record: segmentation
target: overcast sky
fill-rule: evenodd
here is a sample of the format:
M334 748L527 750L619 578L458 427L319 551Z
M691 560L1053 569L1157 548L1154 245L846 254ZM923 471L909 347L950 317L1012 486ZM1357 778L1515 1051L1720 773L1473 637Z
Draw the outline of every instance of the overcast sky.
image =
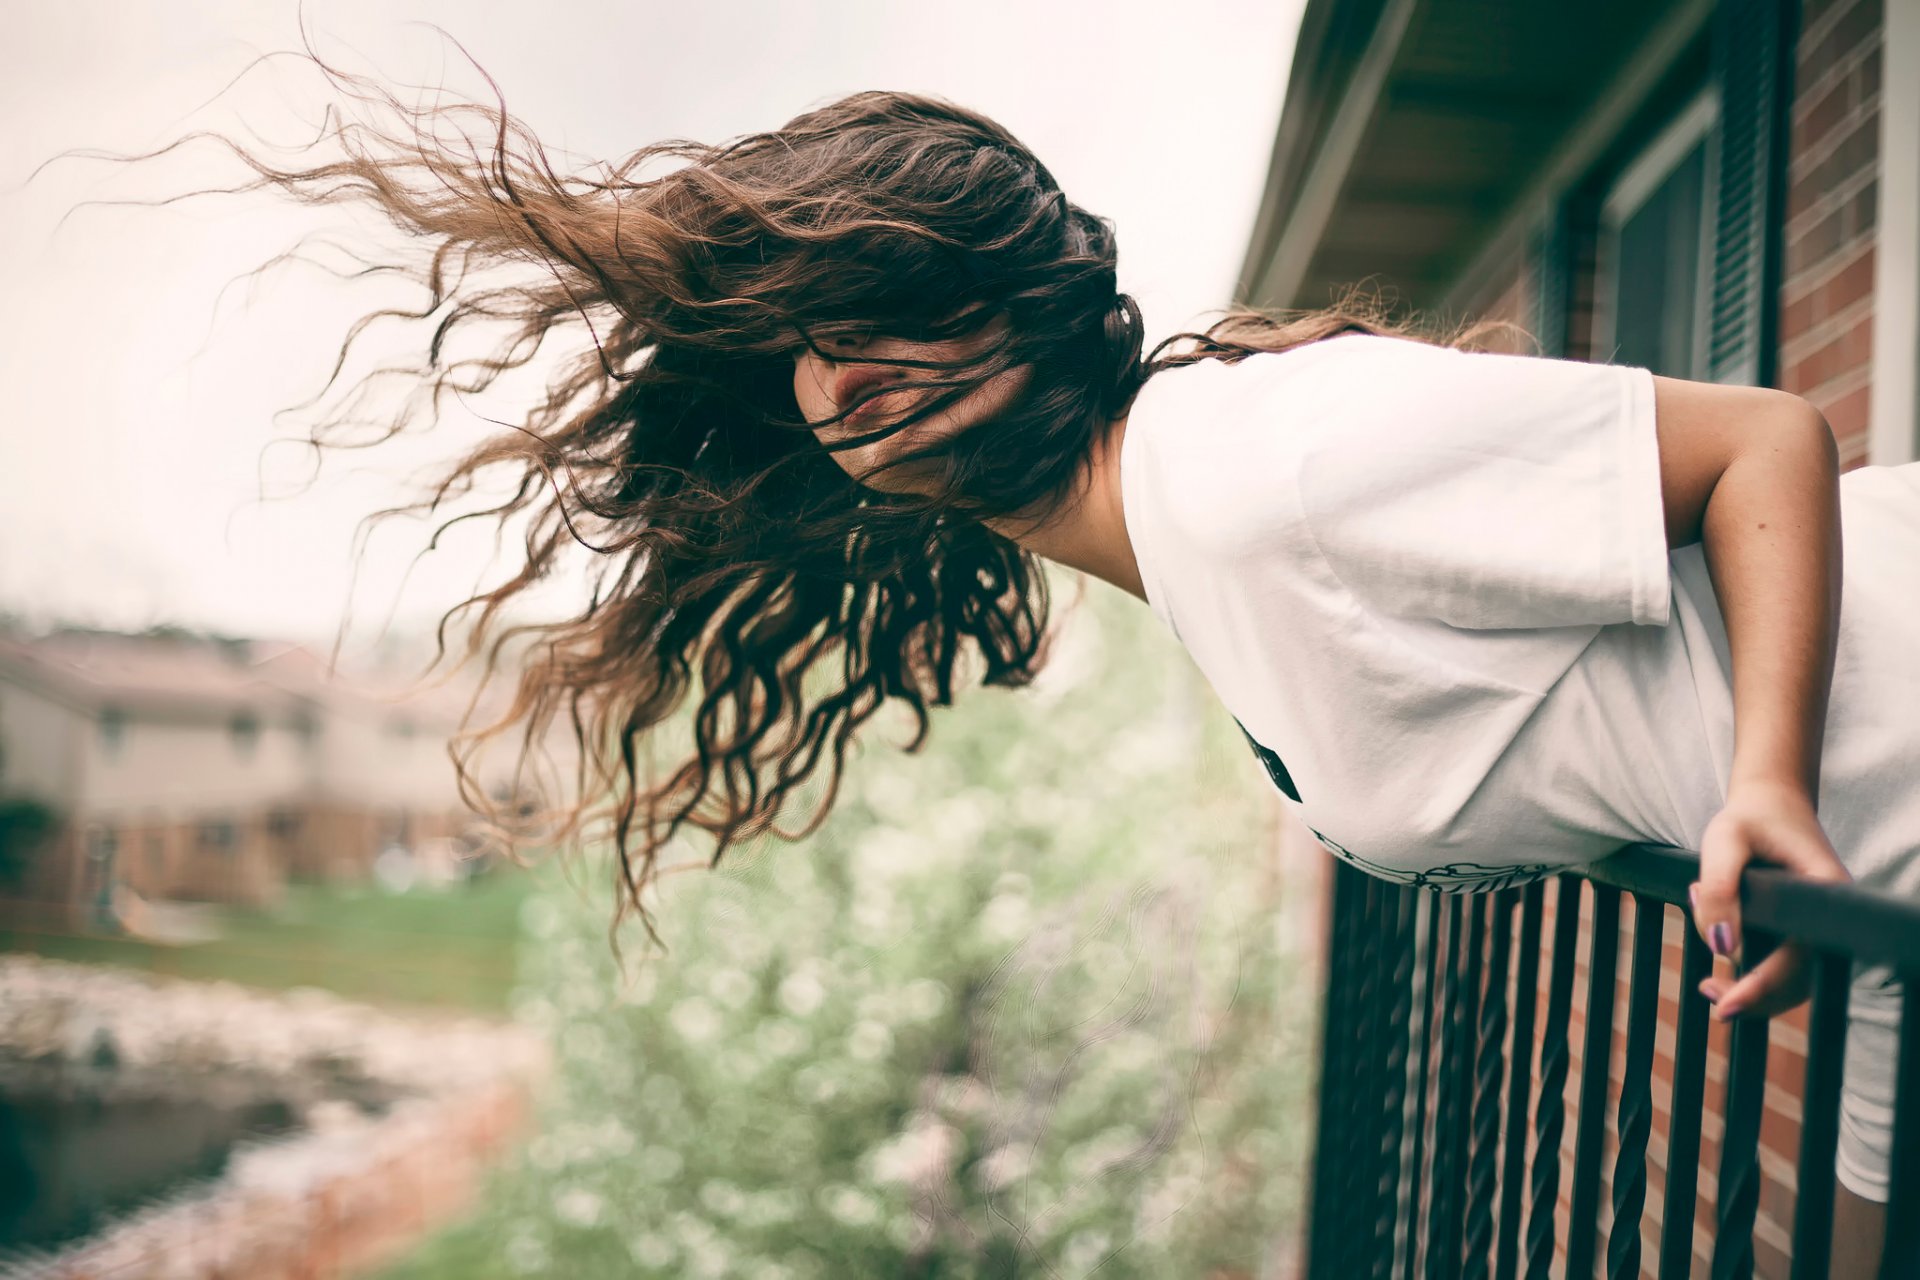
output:
M349 595L355 522L397 491L395 476L458 443L456 420L445 441L328 465L306 493L260 502L262 486L283 495L307 465L294 449L261 450L305 421L271 417L316 393L353 318L392 296L353 291L310 269L290 268L220 290L324 221L268 197L208 197L163 209L83 207L55 226L79 200L148 197L236 179L235 164L204 144L134 170L92 160L60 160L26 183L34 167L67 147L143 152L195 128L248 129L282 144L312 132L324 100L316 74L284 59L257 68L218 101L206 106L258 52L299 47L293 0L65 0L11 7L0 64L0 264L8 303L0 327L8 415L0 442L0 612L121 627L171 621L253 635L330 637ZM1073 199L1117 224L1121 286L1141 300L1151 342L1226 304L1251 224L1279 109L1300 0L1165 4L1164 0L973 0L965 5L747 0L503 3L492 0L306 0L305 21L319 52L352 70L475 96L485 85L428 22L457 38L500 85L508 106L546 141L587 161L612 160L666 136L716 141L765 128L853 90L880 88L936 93L993 115L1037 152ZM485 539L457 541L401 578L424 530L394 524L373 540L352 597L356 636L388 618L414 626L463 596L485 568Z

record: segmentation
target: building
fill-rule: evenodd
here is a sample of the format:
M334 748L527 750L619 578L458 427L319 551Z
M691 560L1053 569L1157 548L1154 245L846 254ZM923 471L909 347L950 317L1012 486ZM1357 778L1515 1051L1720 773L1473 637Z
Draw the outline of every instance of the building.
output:
M1777 385L1807 396L1829 417L1847 464L1904 462L1920 455L1920 326L1920 87L1882 67L1920 65L1913 0L1693 0L1564 7L1499 0L1316 0L1307 7L1262 203L1237 296L1268 307L1323 306L1340 286L1368 278L1429 315L1510 317L1536 333L1547 354L1639 364L1673 376Z
M44 910L85 924L109 913L117 886L148 898L183 898L263 904L277 900L289 878L332 879L364 876L385 846L431 849L462 833L470 819L460 801L446 745L464 710L464 699L445 691L407 694L366 681L332 679L321 658L298 646L222 642L181 634L126 635L73 630L33 640L0 640L0 795L31 798L50 809L59 824L9 893Z
M1832 424L1844 466L1903 463L1920 453L1920 0L1623 0L1605 5L1546 5L1524 0L1307 0L1264 193L1235 296L1264 308L1318 308L1358 282L1434 319L1507 318L1535 334L1543 354L1640 365L1671 376L1782 387L1809 398ZM1757 1274L1785 1276L1807 1027L1805 1007L1776 1020L1759 1151L1762 1179L1754 1238ZM1673 996L1664 994L1655 1071L1671 1072ZM1650 1219L1664 1172L1664 1111L1655 1111ZM1712 1177L1703 1172L1694 1248L1710 1244ZM1719 1120L1712 1119L1701 1155L1710 1171ZM1724 1041L1717 1028L1708 1059L1724 1072ZM1666 949L1678 953L1670 917Z

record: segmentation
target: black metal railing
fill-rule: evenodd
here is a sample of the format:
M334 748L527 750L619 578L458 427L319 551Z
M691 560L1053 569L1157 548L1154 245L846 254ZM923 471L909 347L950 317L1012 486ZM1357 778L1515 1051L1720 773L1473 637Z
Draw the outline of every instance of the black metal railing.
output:
M1680 1277L1693 1275L1709 1065L1709 1003L1696 992L1712 961L1680 906L1698 869L1692 853L1636 844L1577 873L1485 894L1447 894L1373 878L1340 861L1334 867L1319 1118L1308 1220L1307 1275L1312 1280L1540 1280L1555 1277ZM1805 942L1814 962L1795 1170L1786 1280L1826 1278L1832 1234L1842 1058L1854 961L1890 965L1909 992L1920 986L1920 907L1847 884L1814 883L1771 868L1750 868L1743 882L1745 953L1755 963L1786 933ZM1711 1179L1710 1275L1716 1280L1753 1277L1770 1026L1763 1019L1734 1020L1719 1085L1718 1162ZM1893 1280L1920 1279L1920 1015L1900 1018L1891 1196L1880 1274ZM1626 979L1624 1062L1615 1063L1615 1019L1623 898L1631 901L1632 942ZM1649 1160L1661 1095L1667 1105L1657 1232L1648 1214ZM1664 976L1677 972L1666 1080L1655 1079ZM1577 1097L1568 1109L1576 978L1586 968ZM1666 955L1669 926L1679 943L1677 963ZM1658 1239L1643 1258L1643 1232ZM1562 1150L1571 1123L1571 1161Z

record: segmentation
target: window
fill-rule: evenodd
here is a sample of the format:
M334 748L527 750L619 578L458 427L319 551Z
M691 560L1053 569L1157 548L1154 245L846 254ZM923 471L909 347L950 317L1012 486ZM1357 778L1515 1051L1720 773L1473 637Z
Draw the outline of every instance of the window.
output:
M295 713L290 723L292 730L304 751L311 753L317 745L319 733L319 726L316 717L312 711L304 708Z
M1607 191L1601 209L1597 251L1595 319L1596 355L1613 363L1647 368L1658 374L1689 379L1706 377L1708 284L1713 186L1709 141L1718 112L1718 96L1709 90L1695 99L1626 166Z
M250 758L254 753L258 743L260 726L257 716L252 711L240 711L232 717L229 727L235 750L242 758Z
M124 745L126 726L126 714L122 708L109 706L101 709L98 722L99 737L104 755L110 759L118 759Z
M199 843L201 848L209 852L222 853L231 853L237 843L235 826L231 821L218 820L201 823L199 830Z

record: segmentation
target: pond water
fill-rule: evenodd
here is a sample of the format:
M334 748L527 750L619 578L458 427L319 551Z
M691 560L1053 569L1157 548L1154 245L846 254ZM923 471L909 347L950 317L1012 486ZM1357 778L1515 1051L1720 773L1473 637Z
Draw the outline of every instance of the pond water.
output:
M247 1090L230 1096L161 1095L31 1073L0 1074L0 1248L50 1248L92 1233L106 1220L198 1179L220 1175L238 1141L290 1132L299 1120L290 1103Z

